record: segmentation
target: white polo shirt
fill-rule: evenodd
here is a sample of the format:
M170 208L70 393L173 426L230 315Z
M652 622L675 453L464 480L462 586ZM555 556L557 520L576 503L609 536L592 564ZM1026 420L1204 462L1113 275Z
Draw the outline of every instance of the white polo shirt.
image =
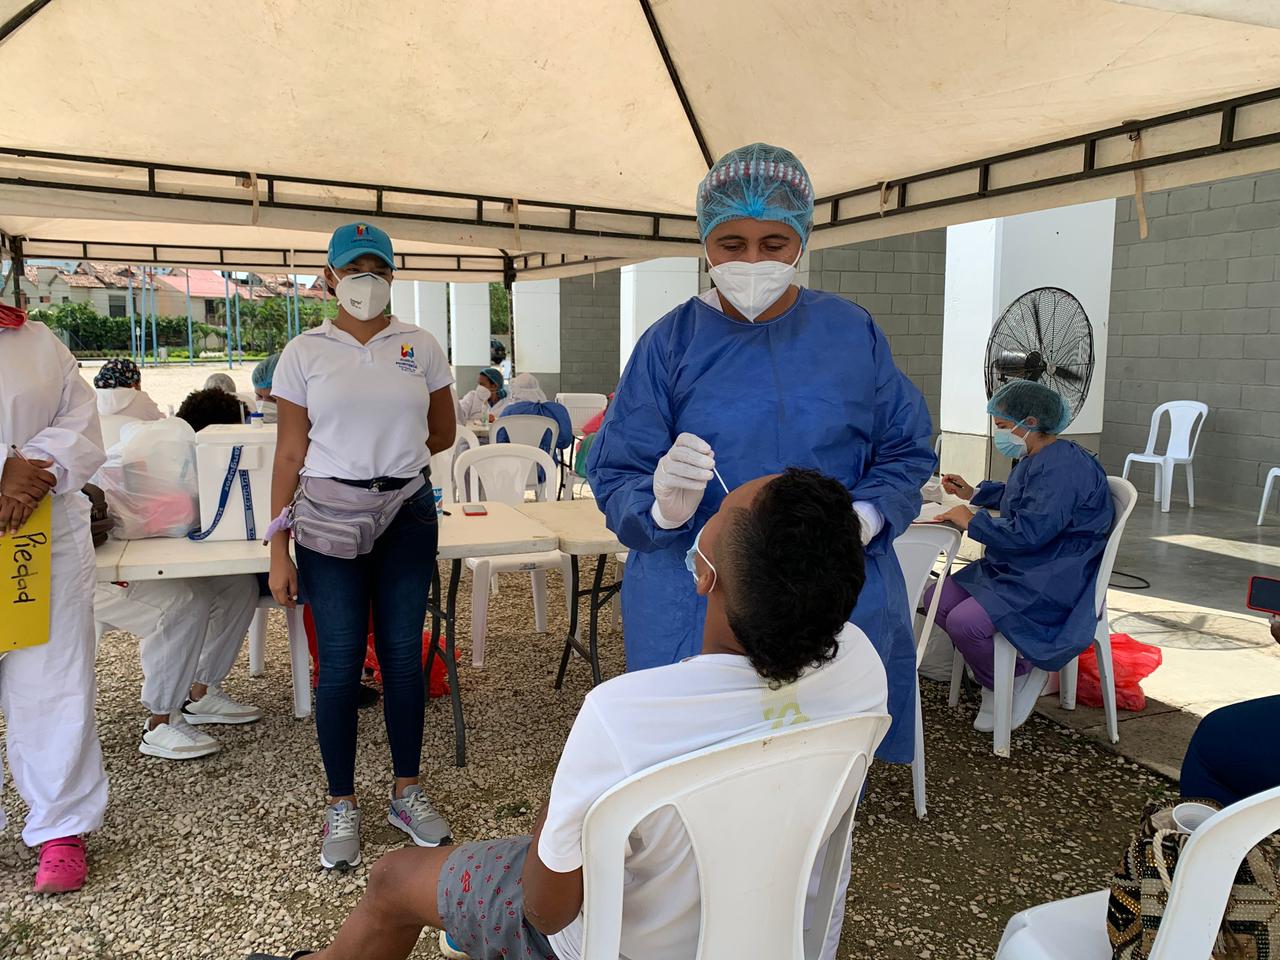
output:
M306 408L310 422L309 441L302 476L362 480L384 477L414 477L430 460L427 446L429 394L455 382L446 357L438 342L429 332L391 317L389 325L364 345L328 321L292 339L282 352L272 379L272 395Z

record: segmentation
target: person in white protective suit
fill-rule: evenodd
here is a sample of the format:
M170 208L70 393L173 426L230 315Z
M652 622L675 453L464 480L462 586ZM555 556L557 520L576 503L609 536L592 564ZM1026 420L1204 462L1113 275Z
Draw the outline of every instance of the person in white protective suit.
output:
M0 306L0 493L0 533L16 532L44 497L52 497L50 611L49 637L46 643L14 650L0 659L0 710L6 721L6 754L15 787L29 807L21 839L40 851L34 889L41 894L78 890L88 877L84 835L102 826L109 791L95 724L95 644L92 603L95 567L90 528L90 501L79 492L104 459L94 392L81 377L74 357L43 323L28 321L20 310Z
M153 400L141 387L141 371L135 362L128 358L114 358L106 362L93 379L98 411L101 416L112 415L147 421L162 419L163 414Z

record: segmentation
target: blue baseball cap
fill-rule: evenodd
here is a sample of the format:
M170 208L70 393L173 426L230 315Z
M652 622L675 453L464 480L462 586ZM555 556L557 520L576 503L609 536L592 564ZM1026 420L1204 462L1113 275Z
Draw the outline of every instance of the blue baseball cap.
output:
M335 268L342 268L361 255L370 254L377 256L394 269L395 265L392 242L389 236L382 230L366 222L356 222L339 227L332 235L328 250L328 264Z

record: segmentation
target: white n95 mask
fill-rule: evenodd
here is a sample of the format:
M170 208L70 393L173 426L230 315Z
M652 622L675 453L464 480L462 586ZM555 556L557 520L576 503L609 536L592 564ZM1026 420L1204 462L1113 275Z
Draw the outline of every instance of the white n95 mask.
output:
M781 298L795 279L798 261L803 250L791 264L773 260L767 260L755 262L731 261L709 267L708 272L718 292L752 322Z
M389 283L381 277L372 273L360 273L345 276L340 279L336 287L336 297L348 314L362 321L369 321L382 314L390 301L391 291Z

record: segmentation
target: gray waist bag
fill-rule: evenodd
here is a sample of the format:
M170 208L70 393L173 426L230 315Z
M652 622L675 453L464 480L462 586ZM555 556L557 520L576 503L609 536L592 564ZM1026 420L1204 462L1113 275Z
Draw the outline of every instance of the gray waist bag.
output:
M292 508L292 531L295 541L303 547L334 558L350 559L369 552L378 536L390 525L406 501L425 486L425 478L418 476L397 490L374 490L345 484L330 478L301 477Z

